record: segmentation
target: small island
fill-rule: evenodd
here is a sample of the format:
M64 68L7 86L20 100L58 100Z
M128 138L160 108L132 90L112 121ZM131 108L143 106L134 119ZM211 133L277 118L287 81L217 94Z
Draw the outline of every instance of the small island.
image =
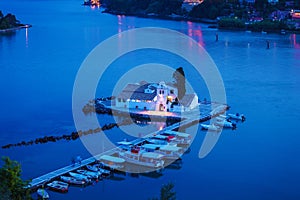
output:
M1 10L0 12L0 33L5 33L17 30L23 28L27 28L31 27L31 25L25 24L20 23L20 21L16 19L15 15L8 13L8 14L4 16Z

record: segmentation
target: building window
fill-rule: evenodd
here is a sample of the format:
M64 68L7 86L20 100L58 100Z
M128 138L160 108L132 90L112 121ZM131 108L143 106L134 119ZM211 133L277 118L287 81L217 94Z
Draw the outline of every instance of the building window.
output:
M121 102L121 98L118 98L118 102Z
M144 107L144 110L147 110L147 107Z
M174 94L174 90L172 88L170 91L170 94Z
M138 106L135 106L136 109L138 109Z
M162 94L164 94L164 90L162 90Z

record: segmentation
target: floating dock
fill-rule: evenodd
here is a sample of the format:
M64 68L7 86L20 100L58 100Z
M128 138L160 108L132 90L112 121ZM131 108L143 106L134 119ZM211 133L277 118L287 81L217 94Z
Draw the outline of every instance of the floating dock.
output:
M229 109L228 105L216 103L206 102L199 104L200 109L200 116L199 114L199 110L188 111L181 115L174 113L171 115L158 115L162 113L152 112L145 113L144 111L140 111L130 112L130 117L138 117L145 118L145 117L153 119L153 118L172 118L181 119L181 121L173 124L164 128L163 130L159 130L149 134L143 138L151 137L159 132L162 132L177 129L180 127L186 127L202 122L207 121L219 115L224 113L225 111ZM30 183L28 187L35 189L53 180L58 178L60 176L68 173L82 167L93 163L97 160L99 160L102 155L112 155L117 152L118 148L114 148L95 156L82 160L80 164L76 163L75 165L69 165L54 171L33 179ZM112 111L116 113L121 115L125 114L126 111L128 116L128 109L127 111L120 109ZM136 141L132 141L133 143Z

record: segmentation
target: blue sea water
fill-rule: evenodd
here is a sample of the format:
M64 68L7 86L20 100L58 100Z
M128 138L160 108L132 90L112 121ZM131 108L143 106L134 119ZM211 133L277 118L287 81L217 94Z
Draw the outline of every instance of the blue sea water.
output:
M300 138L298 128L300 117L300 35L292 34L283 35L210 30L206 24L137 18L103 14L100 10L81 6L82 0L15 0L0 2L0 9L4 13L13 13L24 23L31 23L33 28L19 30L12 35L0 35L0 87L1 95L0 102L1 108L0 123L0 145L25 141L48 135L57 135L68 134L75 130L72 114L72 91L77 72L81 64L90 51L102 41L122 31L143 27L161 27L179 31L193 38L202 45L216 63L224 81L228 103L231 107L230 112L243 112L247 118L246 122L238 125L238 129L234 131L228 130L223 131L218 142L211 153L203 159L198 159L198 152L206 132L199 130L189 153L184 155L181 169L165 169L161 176L155 178L143 175L136 177L128 175L112 180L106 180L85 188L71 188L68 194L49 193L53 199L82 199L86 198L109 199L127 199L131 198L146 199L158 196L161 185L170 182L174 183L178 199L299 199L300 159ZM80 155L84 158L91 156L79 140L69 142L65 141L6 149L0 149L1 156L9 156L22 164L24 179L33 178L69 164L73 156ZM135 64L140 64L150 60L142 54L132 54L127 61L121 60L113 65L107 72L107 78L104 77L105 87L100 87L97 95L108 96L116 79L126 70ZM200 81L198 90L200 98L207 97L208 93L198 77L194 77L189 68L184 68L193 83ZM170 65L184 62L169 55L157 53L157 61ZM115 128L105 133L115 139L124 139L124 133L119 129ZM111 122L111 117L99 116L100 121ZM219 41L215 42L215 32L219 34ZM266 49L266 40L270 41L270 49Z

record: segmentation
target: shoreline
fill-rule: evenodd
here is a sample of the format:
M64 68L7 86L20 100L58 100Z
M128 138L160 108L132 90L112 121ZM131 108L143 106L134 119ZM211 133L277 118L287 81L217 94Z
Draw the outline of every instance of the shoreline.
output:
M289 29L284 30L284 33L281 33L281 30L273 30L257 31L245 28L237 28L227 27L229 28L223 27L217 27L218 30L226 31L241 32L248 32L252 33L250 32L257 33L264 32L266 34L277 34L281 35L292 34L300 34L300 30L296 31L298 30L287 30Z
M193 18L184 16L176 15L165 15L167 16L154 14L132 13L129 13L113 11L105 9L102 13L106 13L114 15L122 15L126 16L143 18L154 19L166 20L177 21L182 21L189 22L187 21L199 23L210 24L208 27L220 30L231 31L237 32L246 31L259 33L261 31L257 31L245 28L241 28L223 27L219 27L218 22L217 20L213 20L204 18ZM300 34L300 30L290 30L286 29L284 34ZM264 32L269 33L282 34L280 30L267 30Z
M29 24L24 24L26 25L22 25L15 27L6 29L2 29L1 28L0 33L8 33L19 30L25 28L29 28L33 26Z
M102 13L106 13L114 15L120 15L137 17L141 18L158 19L166 20L179 21L186 21L203 23L208 24L217 24L217 20L213 20L204 18L195 18L183 16L177 15L164 15L152 14L134 13L129 13L113 11L105 9Z

